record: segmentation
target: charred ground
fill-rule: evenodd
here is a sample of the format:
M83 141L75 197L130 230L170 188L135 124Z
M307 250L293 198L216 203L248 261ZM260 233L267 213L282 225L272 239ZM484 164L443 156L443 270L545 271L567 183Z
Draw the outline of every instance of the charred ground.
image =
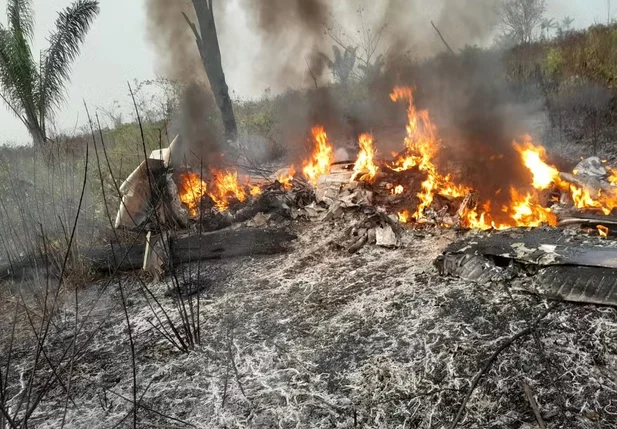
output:
M469 400L459 427L533 427L537 424L523 388L525 382L532 388L546 423L552 427L585 428L614 427L616 313L612 308L548 302L534 295L497 284L481 286L438 276L432 262L456 236L455 232L405 231L402 248L395 250L367 246L352 256L337 246L336 237L342 225L334 223L295 223L288 225L298 236L287 254L203 263L200 269L202 292L202 344L187 354L174 349L148 322L153 316L134 275L123 276L136 353L138 413L141 424L182 427L449 427L475 376L498 348L537 321L537 329L506 347L492 363ZM72 403L65 420L70 426L131 427L132 367L121 298L116 287L102 282L76 292L84 313L99 299L77 343L79 351L93 332L94 336L73 365ZM46 347L51 359L73 342L74 305L70 294L65 300ZM25 362L36 339L20 331L12 357L15 370L9 374L7 393L16 396L30 374ZM56 386L35 411L31 422L38 427L58 427L65 397L62 386ZM151 285L153 292L167 309L173 308L166 281ZM176 275L196 279L195 267L179 266ZM2 333L11 330L10 312L4 312ZM86 320L80 310L77 320Z

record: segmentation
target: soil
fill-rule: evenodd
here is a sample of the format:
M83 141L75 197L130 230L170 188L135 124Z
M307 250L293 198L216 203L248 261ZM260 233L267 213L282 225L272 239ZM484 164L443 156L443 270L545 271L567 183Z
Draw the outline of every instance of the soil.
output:
M124 293L135 352L137 412L138 427L261 428L446 428L450 426L476 374L503 343L530 326L547 308L554 306L533 332L512 343L495 359L466 404L459 428L535 428L538 424L524 392L523 383L529 384L548 428L608 428L617 426L617 310L608 307L557 303L501 285L479 285L438 275L432 261L457 237L455 231L405 229L400 249L365 246L352 256L337 245L338 236L348 223L341 222L295 223L289 226L298 237L287 254L219 260L178 267L174 275L200 303L201 344L184 353L163 336L156 317L166 324L162 311L151 309L143 293L143 280L175 324L180 325L179 314L173 304L178 295L169 292L173 275L158 282L136 277L141 273L125 275L62 294L62 306L54 320L46 347L51 360L57 362L64 351L76 355L73 365L64 365L60 372L66 386L70 378L70 401L58 382L34 411L29 427L60 428L66 403L65 427L111 428L133 426L133 374L130 344L120 288ZM13 346L7 393L13 408L32 370L31 362L36 343L26 324L20 321ZM5 296L0 338L6 351L16 297ZM42 379L50 373L42 363L34 379ZM85 324L73 347L76 320ZM76 317L74 297L80 302Z

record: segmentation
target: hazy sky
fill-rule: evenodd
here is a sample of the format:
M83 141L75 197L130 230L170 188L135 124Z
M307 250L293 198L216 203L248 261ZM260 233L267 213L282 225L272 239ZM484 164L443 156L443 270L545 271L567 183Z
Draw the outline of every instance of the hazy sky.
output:
M130 104L126 81L150 79L156 77L157 69L155 54L146 37L146 27L144 5L145 0L101 0L101 12L88 35L81 54L73 65L72 79L67 88L67 102L57 118L57 125L60 130L71 134L76 126L82 126L85 122L83 99L91 106L110 107L116 100L126 108ZM242 97L253 97L262 94L267 85L262 82L256 83L251 80L251 65L255 60L255 38L247 28L246 17L242 15L238 0L226 0L228 4L221 38L221 44L235 47L232 51L222 52L229 87ZM575 18L575 27L587 26L595 22L607 22L607 0L548 0L548 16L560 19L568 15ZM71 0L34 0L36 15L36 29L35 52L47 46L47 35L53 27L58 11L70 4ZM30 140L25 126L3 105L0 109L0 143L27 144ZM6 0L0 0L0 11L6 11ZM613 13L617 18L617 1L613 1ZM6 24L5 13L0 13L0 23ZM449 0L454 1L473 1L469 0Z

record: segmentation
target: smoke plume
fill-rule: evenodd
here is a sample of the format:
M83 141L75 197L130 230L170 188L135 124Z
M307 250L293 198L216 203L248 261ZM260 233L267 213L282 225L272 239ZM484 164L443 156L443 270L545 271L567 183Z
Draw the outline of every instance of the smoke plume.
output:
M250 23L257 36L261 38L260 51L261 62L256 67L257 79L267 81L274 82L277 87L284 88L288 86L295 86L319 83L325 70L323 58L317 52L323 49L324 34L324 27L329 17L329 7L324 0L244 0L242 4L250 14Z
M147 24L147 36L156 49L157 68L168 78L185 83L196 81L208 82L205 74L199 53L196 47L195 38L190 28L181 14L185 13L193 22L197 22L191 0L146 0Z
M467 45L485 44L493 34L500 19L499 14L499 0L479 0L471 2L458 2L446 0L439 0L428 3L420 0L388 0L382 16L381 25L387 26L388 30L385 42L390 47L389 52L395 56L402 53L409 54L417 58L424 58L432 56L446 49L435 30L432 28L431 21L436 25L451 48L455 51L462 49Z
M276 93L288 88L309 90L278 97L275 121L279 124L280 139L295 155L299 144L304 144L311 126L318 124L324 125L333 141L353 140L359 133L387 128L404 130L405 108L391 102L388 95L395 85L416 86L416 100L419 108L428 108L444 135L445 157L468 157L464 174L478 186L483 186L485 174L508 179L496 179L490 193L504 192L507 181L524 175L511 163L483 165L486 152L514 157L511 141L524 132L525 109L514 107L516 103L504 84L489 78L502 74L500 56L489 52L451 55L431 25L432 20L455 53L473 44L487 45L499 21L498 0L480 0L472 2L401 0L331 2L326 0L237 0L235 5L215 10L223 58L234 58L233 64L225 70L233 88L239 80L249 81L243 86L258 88L272 87ZM167 75L190 85L182 105L178 126L188 141L183 145L185 153L200 153L211 163L218 158L207 154L222 151L215 128L204 129L215 108L211 102L197 99L209 93L203 90L195 90L195 85L206 80L193 35L181 15L183 11L195 19L190 1L147 0L150 38L157 48L161 65ZM366 33L383 31L373 62L381 53L386 63L385 73L364 80L366 92L359 101L357 95L351 98L347 88L327 85L331 79L327 68L334 41L327 28L337 32L343 45L362 45ZM381 153L387 153L403 140L392 137L377 142L388 147ZM248 34L233 26L248 26L252 33Z
M209 88L209 84L197 46L194 35L183 15L184 14L194 23L198 25L191 0L146 0L148 24L148 37L154 45L157 53L158 66L164 75L185 88L180 97L178 111L172 125L172 130L180 136L172 154L172 164L177 165L187 164L197 168L219 164L222 151L220 133L216 126L217 122L215 118L219 113Z

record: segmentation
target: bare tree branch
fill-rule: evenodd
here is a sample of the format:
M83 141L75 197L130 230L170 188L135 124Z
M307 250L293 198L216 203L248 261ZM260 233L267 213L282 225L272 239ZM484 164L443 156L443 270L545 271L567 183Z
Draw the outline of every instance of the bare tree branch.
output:
M455 53L445 39L440 31L436 26L432 20L430 22L432 26L435 30L439 36L441 40L449 51L453 54L455 54Z

